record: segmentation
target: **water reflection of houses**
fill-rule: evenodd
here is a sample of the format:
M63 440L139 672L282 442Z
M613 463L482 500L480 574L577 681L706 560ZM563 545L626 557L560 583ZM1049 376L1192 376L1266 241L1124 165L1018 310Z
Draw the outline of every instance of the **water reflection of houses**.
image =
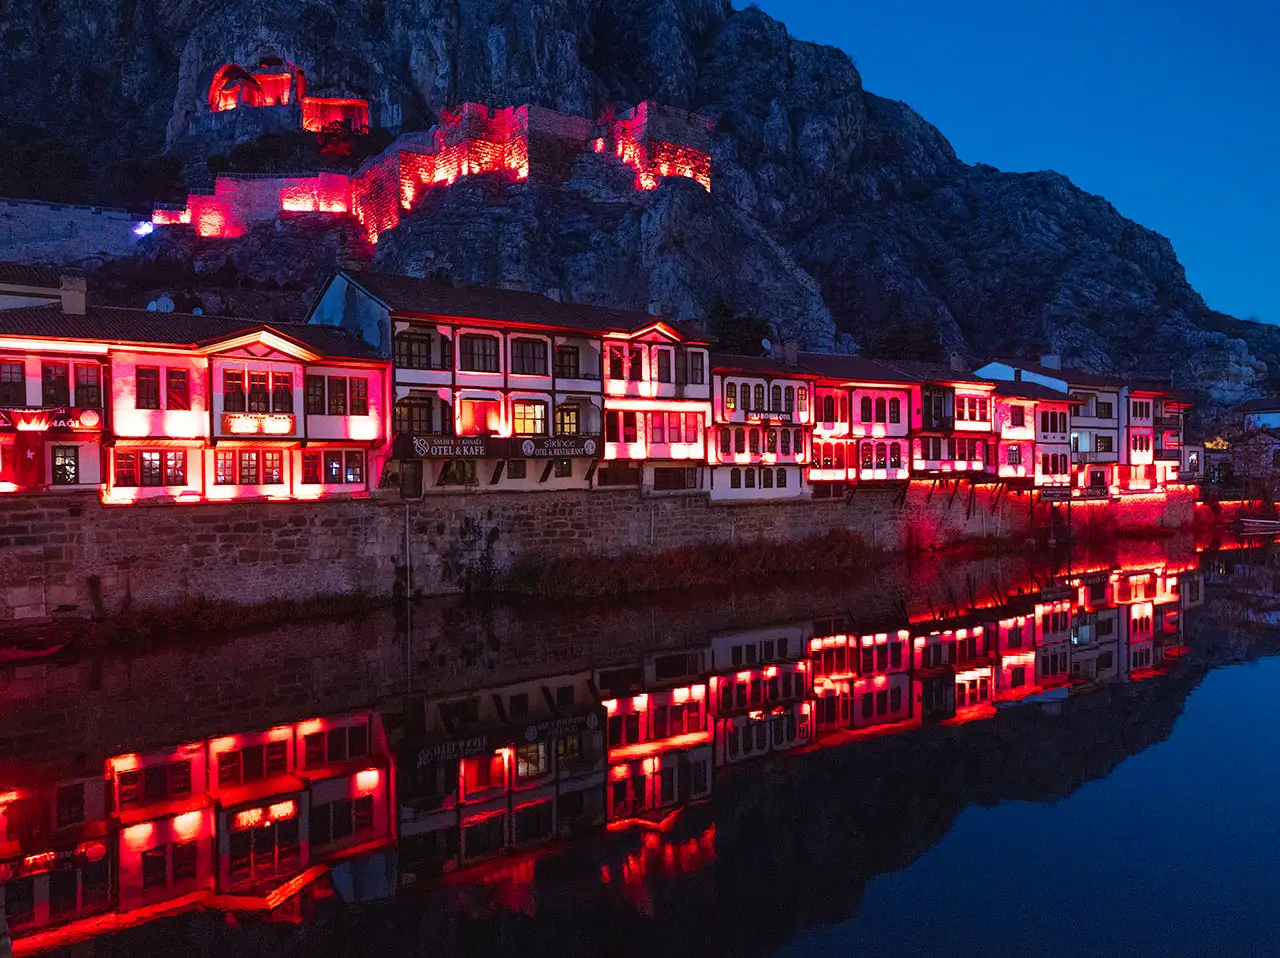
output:
M399 748L398 792L400 812L402 870L416 876L446 871L518 848L526 848L604 822L602 789L605 769L604 717L587 670L426 702L421 730L408 729Z
M190 905L270 909L337 868L382 860L395 842L399 882L421 881L465 869L451 881L493 871L504 856L538 851L598 827L663 826L675 811L710 798L728 774L749 775L752 760L938 724L959 724L992 717L998 708L1088 691L1100 683L1127 681L1158 672L1183 653L1184 613L1203 600L1200 573L1157 557L1064 571L1048 582L1017 575L988 583L944 581L913 591L904 603L841 608L840 592L824 597L829 609L768 624L755 615L659 636L559 645L552 675L545 659L508 660L504 682L478 688L472 673L369 708L111 755L97 765L0 782L0 908L28 951L92 930L106 930Z
M111 757L96 775L38 778L0 795L0 900L11 928L17 935L45 932L26 947L61 944L87 931L105 930L194 904L270 910L339 861L362 859L388 847L393 835L388 757L378 718L369 711Z

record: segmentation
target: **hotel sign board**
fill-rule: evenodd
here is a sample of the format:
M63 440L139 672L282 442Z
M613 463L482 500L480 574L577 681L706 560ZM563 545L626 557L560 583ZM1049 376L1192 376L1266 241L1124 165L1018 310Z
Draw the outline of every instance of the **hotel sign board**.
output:
M550 458L595 457L600 449L600 436L567 435L550 437L543 436L531 437L516 437L508 440L509 447L505 452L509 458Z
M395 452L398 459L415 459L486 458L493 455L495 439L484 436L402 435L397 439Z
M1041 488L1040 492L1041 500L1047 502L1058 502L1069 501L1072 496L1072 489L1068 486L1047 486Z
M296 426L296 417L291 414L237 413L225 413L222 417L222 434L230 436L290 436L294 434Z
M56 408L0 408L0 430L47 432L92 431L100 430L104 424L101 410L89 407L60 407Z

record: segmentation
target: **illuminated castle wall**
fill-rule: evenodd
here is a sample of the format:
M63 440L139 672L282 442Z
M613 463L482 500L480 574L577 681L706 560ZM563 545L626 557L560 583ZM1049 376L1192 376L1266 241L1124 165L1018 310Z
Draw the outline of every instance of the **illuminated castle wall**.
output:
M441 114L440 122L431 132L402 135L385 152L365 163L355 174L325 173L307 177L263 176L219 176L213 194L191 194L184 209L156 209L151 222L158 226L191 225L200 237L238 237L251 225L276 219L281 212L319 212L355 215L373 244L432 188L451 185L464 175L494 174L519 182L531 177L564 181L576 157L588 152L610 153L636 173L636 189L654 189L663 176L684 176L710 190L710 122L705 118L645 101L603 130L588 120L529 105L496 109L472 102Z

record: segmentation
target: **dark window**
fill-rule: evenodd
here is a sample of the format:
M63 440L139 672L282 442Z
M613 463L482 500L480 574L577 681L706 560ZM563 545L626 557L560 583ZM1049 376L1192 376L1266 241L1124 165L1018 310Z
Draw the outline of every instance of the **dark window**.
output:
M324 483L329 484L341 484L343 479L343 456L341 452L327 452L323 454L324 460Z
M225 369L223 387L223 408L225 412L245 412L244 374L242 370L234 369Z
M302 455L302 483L312 485L320 484L322 480L321 467L321 457L319 453L305 452Z
M166 383L165 408L169 410L190 410L189 372L184 369L166 368ZM77 381L81 369L86 367L77 367ZM79 394L79 382L77 382L77 391Z
M78 446L54 446L51 451L52 465L52 484L57 485L74 485L79 483L78 456Z
M248 388L247 411L254 413L266 413L270 411L270 397L268 385L269 379L269 373L264 370L250 370L248 374Z
M142 868L142 885L144 889L167 886L168 882L167 874L168 846L163 845L143 851L141 856Z
M68 867L52 872L49 876L49 902L51 915L55 917L65 916L75 911L77 906L77 874L74 868Z
M305 410L308 415L322 415L326 413L325 390L325 378L321 376L309 376L305 377Z
M115 472L114 485L122 487L134 487L138 486L137 455L133 452L116 451L115 456Z
M11 928L17 928L34 920L35 891L33 877L24 877L10 880L4 884L5 915Z
M668 383L672 382L672 355L670 351L665 349L657 350L657 379L659 382Z
M898 398L889 399L889 422L895 424L901 422L901 402Z
M56 794L56 827L62 828L84 821L84 785L80 783L58 788Z
M358 833L364 831L372 830L374 826L374 803L372 795L366 795L352 800L352 815L354 831Z
M432 341L432 336L403 333L396 336L394 342L394 363L397 367L407 369L432 369L431 353Z
M350 450L345 453L345 475L343 481L347 484L358 484L364 482L364 453L357 450Z
M347 380L342 377L327 377L327 389L328 393L326 411L327 415L347 415Z
M464 371L497 372L499 368L498 339L492 336L474 335L461 335L460 343L459 368Z
M524 479L527 475L527 461L522 459L520 460L508 460L506 467L506 477L509 479Z
M699 385L704 384L705 378L705 355L699 351L693 351L689 353L689 383Z
M654 490L659 491L667 491L693 489L697 488L697 468L655 468L654 473Z
M291 414L294 410L292 379L292 374L276 372L272 376L272 412L277 413Z
M25 371L24 363L20 361L2 361L0 365L0 406L11 407L22 407L27 405L26 394Z
M46 407L63 407L69 405L69 368L67 363L44 363L42 369L42 405Z
M176 843L172 846L173 862L173 878L175 882L193 879L197 877L198 844L194 841Z
M562 378L580 378L580 358L578 346L557 346L555 352L555 376Z
M432 432L433 406L432 398L403 400L395 405L393 413L393 429L395 433L426 434Z
M368 380L364 378L351 378L349 382L350 396L350 407L349 414L353 416L363 416L369 414L368 395Z
M555 460L553 473L556 478L571 478L573 474L573 463L571 459L560 458Z
M511 372L514 374L547 376L547 343L542 340L526 338L514 338L511 342Z
M135 404L136 408L156 410L160 409L160 369L153 367L137 367L136 372L136 389Z
M75 406L80 407L101 407L101 384L100 380L101 372L100 367L93 365L76 364L75 369Z

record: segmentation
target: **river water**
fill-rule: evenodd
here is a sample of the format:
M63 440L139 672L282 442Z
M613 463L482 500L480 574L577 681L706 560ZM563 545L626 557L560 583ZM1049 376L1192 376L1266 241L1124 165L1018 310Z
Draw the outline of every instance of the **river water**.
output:
M898 561L856 579L777 580L733 591L600 601L430 600L361 617L220 637L182 636L121 647L66 649L51 658L0 666L0 900L20 955L773 955L1278 954L1280 764L1275 761L1279 580L1273 550L1174 539L1124 544L1096 554Z

